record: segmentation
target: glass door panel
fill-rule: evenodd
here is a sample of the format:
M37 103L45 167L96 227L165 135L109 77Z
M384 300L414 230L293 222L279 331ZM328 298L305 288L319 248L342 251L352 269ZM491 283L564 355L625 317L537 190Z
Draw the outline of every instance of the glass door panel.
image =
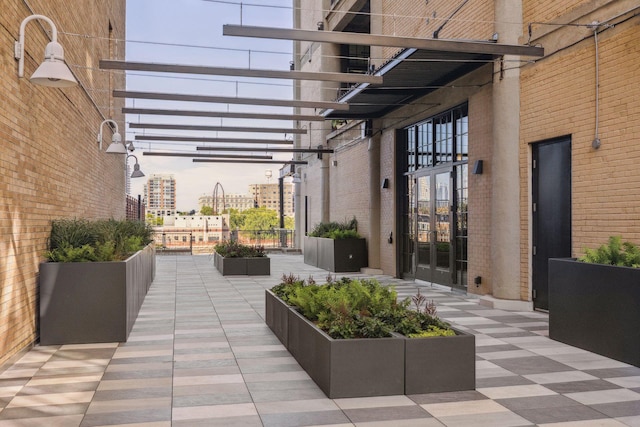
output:
M432 251L432 208L431 185L431 175L417 177L417 187L416 191L417 207L417 222L416 226L417 232L417 265L416 278L423 280L430 280L430 270Z
M435 187L434 220L434 226L436 233L436 240L433 245L435 254L435 269L433 277L436 282L443 284L450 284L451 258L451 191L451 180L450 171L434 174Z

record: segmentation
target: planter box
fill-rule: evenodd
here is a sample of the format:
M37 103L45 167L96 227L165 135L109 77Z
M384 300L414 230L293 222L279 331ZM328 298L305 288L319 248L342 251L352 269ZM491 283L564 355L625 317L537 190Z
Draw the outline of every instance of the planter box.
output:
M334 340L267 289L265 296L265 320L268 326L329 398L361 397L470 390L475 389L475 336L456 330L457 336L409 339L397 334L390 338Z
M475 389L476 380L475 341L476 336L454 329L458 335L449 337L409 338L403 337L405 344L405 394L418 394L470 390Z
M290 308L285 302L278 297L270 290L265 290L265 321L267 325L274 333L281 343L286 347L288 347L288 319Z
M223 276L232 275L270 275L270 259L266 257L238 258L226 258L216 253L214 255L214 264L217 269Z
M368 266L368 258L365 238L341 239L336 240L327 238L313 237L306 236L304 240L305 263L311 265L333 272L359 272L361 268Z
M301 366L329 398L341 398L395 395L404 394L404 341L400 338L356 339L337 340L330 337L292 308L289 312L288 325L288 349Z
M549 335L552 339L611 358L640 367L640 290L640 269L585 263L569 259L549 259Z
M148 290L155 276L155 248L150 245L124 261L104 262L58 263L51 262L41 263L39 278L40 299L39 316L40 344L45 345L113 342L126 342Z

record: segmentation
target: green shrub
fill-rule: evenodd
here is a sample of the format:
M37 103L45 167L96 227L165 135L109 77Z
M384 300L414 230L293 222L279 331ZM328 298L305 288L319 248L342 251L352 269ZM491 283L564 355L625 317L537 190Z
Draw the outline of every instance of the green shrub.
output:
M309 234L310 237L319 237L337 239L360 238L360 236L357 231L357 221L354 216L352 220L341 223L337 222L318 223Z
M241 244L236 241L225 241L214 246L214 251L223 257L228 258L255 257L266 257L266 253L263 246L255 245L253 246Z
M622 242L621 236L611 236L608 243L596 249L585 249L585 255L578 259L583 262L640 268L640 248L629 242Z
M122 260L140 250L153 241L153 229L143 222L133 221L101 220L67 219L53 220L46 257L50 262L85 262Z
M334 339L389 337L393 331L408 336L436 336L455 335L447 323L422 310L409 310L410 299L397 302L397 294L393 288L382 286L376 280L343 278L337 281L332 279L322 285L306 282L292 275L284 275L282 283L271 288L274 294L290 305L295 307L303 316L313 322Z

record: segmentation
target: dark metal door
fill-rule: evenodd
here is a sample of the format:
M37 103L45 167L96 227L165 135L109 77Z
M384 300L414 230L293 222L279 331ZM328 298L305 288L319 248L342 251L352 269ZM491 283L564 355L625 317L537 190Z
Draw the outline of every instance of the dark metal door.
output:
M532 265L532 284L534 308L548 310L548 258L571 257L571 141L570 137L533 144L533 150L532 213L533 222L532 239L533 260Z

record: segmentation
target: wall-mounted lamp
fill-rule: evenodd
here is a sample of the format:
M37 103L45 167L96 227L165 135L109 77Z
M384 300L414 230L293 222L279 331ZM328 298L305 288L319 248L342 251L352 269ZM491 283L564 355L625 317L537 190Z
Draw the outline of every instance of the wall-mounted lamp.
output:
M324 30L324 22L320 21L318 22L317 23L317 30L321 31Z
M51 19L42 15L31 15L22 21L19 32L19 41L16 41L14 47L14 56L18 61L18 78L24 77L24 53L25 31L26 24L33 19L40 19L45 21L51 26L52 32L52 41L48 43L45 49L44 61L31 76L30 81L35 84L53 87L69 87L77 85L77 81L68 67L64 62L64 51L61 45L57 41L57 28Z
M301 183L302 181L300 176L297 172L292 175L292 183L297 184Z
M140 165L139 165L137 157L134 155L128 155L127 158L132 157L135 159L134 169L130 177L135 178L144 177L145 175L140 169Z
M389 180L388 178L384 178L382 182L381 188L385 189L389 188Z
M121 136L119 133L117 124L114 120L106 119L101 123L97 139L100 145L100 149L102 150L102 140L103 136L102 131L103 125L106 123L110 123L114 125L115 129L112 138L112 142L109 146L106 151L107 153L116 154L126 154L127 150L125 146L121 141Z
M472 171L473 174L479 175L483 173L483 160L476 160Z

